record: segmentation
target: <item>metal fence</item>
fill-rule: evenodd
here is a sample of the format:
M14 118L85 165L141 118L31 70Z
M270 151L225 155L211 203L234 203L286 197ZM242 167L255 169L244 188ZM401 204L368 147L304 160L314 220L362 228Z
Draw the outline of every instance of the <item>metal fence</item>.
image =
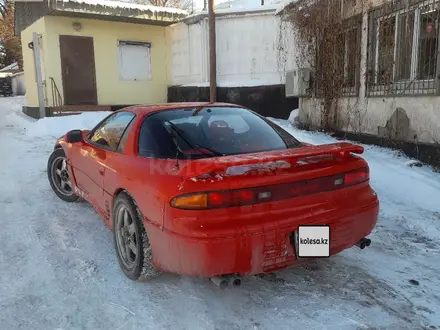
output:
M437 95L439 87L438 80L439 54L439 34L440 0L417 1L413 0L392 1L381 7L373 10L369 13L367 67L367 96Z

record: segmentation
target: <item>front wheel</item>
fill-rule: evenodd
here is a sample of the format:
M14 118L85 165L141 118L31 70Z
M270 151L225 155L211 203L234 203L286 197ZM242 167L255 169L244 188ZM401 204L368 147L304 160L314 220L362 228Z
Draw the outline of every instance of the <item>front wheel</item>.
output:
M112 224L115 248L118 261L121 269L128 278L135 281L142 280L148 280L157 277L161 273L152 265L152 253L147 234L142 223L139 210L134 202L127 194L123 192L118 195L115 200L112 212Z
M65 154L63 148L58 148L53 151L49 158L47 166L47 173L49 182L55 194L61 199L67 202L73 202L77 201L79 197L73 192L72 184L67 167L67 162Z

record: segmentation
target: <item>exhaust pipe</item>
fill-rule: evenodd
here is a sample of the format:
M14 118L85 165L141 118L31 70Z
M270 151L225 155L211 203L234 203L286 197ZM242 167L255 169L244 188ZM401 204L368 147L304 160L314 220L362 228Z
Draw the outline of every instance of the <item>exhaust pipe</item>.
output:
M228 285L228 278L226 278L222 276L218 276L210 278L211 282L212 282L218 287L221 289L225 289Z
M230 285L237 287L241 285L241 278L240 278L236 276L229 276L228 281Z
M360 249L364 249L365 247L369 247L371 244L371 239L366 238L362 238L357 244L356 242L356 246L360 248Z

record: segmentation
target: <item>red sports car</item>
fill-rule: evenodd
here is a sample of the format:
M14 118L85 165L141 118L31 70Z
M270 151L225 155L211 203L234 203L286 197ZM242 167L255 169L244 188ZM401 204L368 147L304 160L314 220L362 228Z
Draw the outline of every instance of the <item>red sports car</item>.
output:
M377 222L379 203L376 194L369 185L369 169L366 161L356 155L363 152L363 147L348 143L338 143L318 146L302 143L273 122L241 106L229 104L182 103L150 106L132 106L112 113L90 131L73 130L57 140L54 150L49 159L47 169L49 181L56 195L68 202L84 199L92 204L113 234L116 253L122 271L132 280L151 278L162 272L169 272L206 277L223 286L228 283L239 284L241 276L274 272L307 260L333 255L355 245L363 248L371 244L367 238Z

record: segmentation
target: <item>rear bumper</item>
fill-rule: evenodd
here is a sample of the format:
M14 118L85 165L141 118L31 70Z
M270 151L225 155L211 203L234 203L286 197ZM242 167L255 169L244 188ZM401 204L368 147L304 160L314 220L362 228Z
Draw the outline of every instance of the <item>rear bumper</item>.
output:
M163 271L196 276L209 277L225 274L239 274L243 276L277 271L302 262L296 258L291 239L292 232L296 230L298 226L310 223L319 224L315 219L303 219L297 220L292 220L288 226L250 234L241 234L233 237L221 238L195 238L187 237L168 231L163 231L156 227L147 226L153 250L153 261L155 266ZM349 214L340 213L318 220L323 224L329 224L331 229L330 253L333 255L353 246L362 238L370 234L377 222L379 204L377 200L372 203L355 211L350 210Z

